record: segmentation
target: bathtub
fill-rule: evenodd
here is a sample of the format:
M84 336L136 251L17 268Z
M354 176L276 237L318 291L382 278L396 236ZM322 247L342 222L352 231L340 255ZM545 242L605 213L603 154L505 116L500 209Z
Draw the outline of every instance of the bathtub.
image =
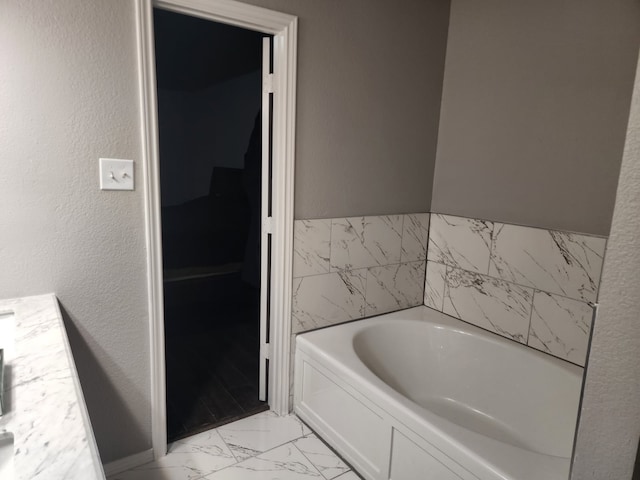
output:
M294 409L298 415L368 480L421 480L568 480L583 369L422 306L302 334L296 338Z

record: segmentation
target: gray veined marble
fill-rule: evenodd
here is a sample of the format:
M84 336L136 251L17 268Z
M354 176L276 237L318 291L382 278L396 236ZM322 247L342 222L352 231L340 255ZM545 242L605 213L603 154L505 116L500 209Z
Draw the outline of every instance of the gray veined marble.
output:
M428 307L441 311L443 310L443 305L445 289L447 266L439 263L428 261L426 267L426 271L424 297L424 304Z
M403 216L402 250L401 251L401 262L420 261L425 260L429 233L429 225L430 213L419 213L417 214L408 214Z
M447 272L443 312L493 332L512 339L526 344L529 327L533 290L486 276L459 269L449 268Z
M327 273L330 271L331 219L320 219L318 220L296 220L294 223L294 243L293 276L298 277Z
M302 480L306 479L323 480L322 476L306 457L291 442L257 456L253 457L206 477L209 480L263 480L267 479L290 480Z
M238 461L263 453L285 443L310 434L311 430L294 415L280 417L272 411L268 411L219 427L218 432L235 456Z
M292 315L293 322L292 331L296 333L337 323L357 318L362 318L365 314L365 300L367 273L366 268L361 270L338 272L294 279L293 284Z
M313 434L299 439L293 442L296 447L304 454L319 471L326 480L331 480L349 471L349 467L328 447L318 438Z
M596 301L606 242L605 238L505 224L495 224L493 235L493 244L489 274L522 285L580 300Z
M536 291L534 297L528 345L532 347L577 364L584 366L586 357L588 342L592 319L592 310L590 306L583 302L544 292Z
M195 480L238 462L229 448L216 430L210 430L170 444L166 456L162 457L155 461L110 477L109 480L148 480L152 479L183 480Z
M427 260L474 272L484 274L488 273L491 244L491 236L493 228L493 222L436 214L431 214Z
M9 376L4 393L8 401L7 412L0 419L0 433L7 431L14 435L14 466L17 480L32 480L60 478L89 480L104 478L94 438L60 312L54 294L0 301L0 312L15 312L15 342L13 356L8 358Z
M351 270L375 266L394 264L400 262L402 243L402 232L403 220L402 215L387 215L383 216L357 217L333 219L331 229L331 254L330 265L331 271Z
M412 262L408 263L369 268L367 273L366 292L366 304L365 311L366 315L374 315L407 308L421 304L423 297L425 262Z

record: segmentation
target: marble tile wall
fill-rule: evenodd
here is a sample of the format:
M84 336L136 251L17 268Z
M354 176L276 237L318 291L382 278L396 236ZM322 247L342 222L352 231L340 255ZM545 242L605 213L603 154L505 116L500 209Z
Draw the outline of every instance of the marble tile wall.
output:
M427 212L414 214L374 216L311 220L296 220L294 226L294 244L290 392L290 406L293 406L293 372L295 349L295 337L298 333L343 322L412 307L423 304L425 280L426 257L430 217Z
M422 304L423 298L426 253L429 228L429 213L374 216L311 220L296 220L294 227L294 250L292 316L292 334L351 320L407 308Z
M606 238L431 213L431 224L428 242L424 301L425 305L552 355L579 365L584 365L591 322L592 309L587 302L596 302L606 242Z

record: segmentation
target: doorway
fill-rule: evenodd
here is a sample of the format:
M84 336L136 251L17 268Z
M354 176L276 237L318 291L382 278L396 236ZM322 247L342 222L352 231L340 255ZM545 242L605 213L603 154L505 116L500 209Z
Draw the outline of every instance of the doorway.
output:
M266 393L258 388L266 383L266 368L260 368L261 338L261 298L268 286L268 270L263 281L261 273L262 179L262 169L270 167L262 162L263 44L270 39L262 33L155 7L153 14L154 23L158 112L165 339L167 422L167 440L173 441L267 409ZM265 191L264 200L268 203L270 191Z
M271 410L278 414L285 414L289 411L290 399L289 385L293 239L293 181L294 177L297 49L297 17L231 0L208 0L206 4L198 0L136 0L141 123L143 139L141 157L141 187L144 192L148 287L152 448L151 452L156 459L167 454L164 318L161 213L158 141L157 93L154 44L153 7L237 26L273 35L272 122L272 216L268 223L270 239L270 288L268 293L270 326L263 356L268 358L268 402Z

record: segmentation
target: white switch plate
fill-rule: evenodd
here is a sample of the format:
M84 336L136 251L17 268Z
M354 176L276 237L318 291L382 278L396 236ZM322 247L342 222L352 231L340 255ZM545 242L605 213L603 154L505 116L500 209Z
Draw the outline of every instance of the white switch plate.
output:
M100 167L100 190L134 190L134 165L133 160L101 158L99 159Z

